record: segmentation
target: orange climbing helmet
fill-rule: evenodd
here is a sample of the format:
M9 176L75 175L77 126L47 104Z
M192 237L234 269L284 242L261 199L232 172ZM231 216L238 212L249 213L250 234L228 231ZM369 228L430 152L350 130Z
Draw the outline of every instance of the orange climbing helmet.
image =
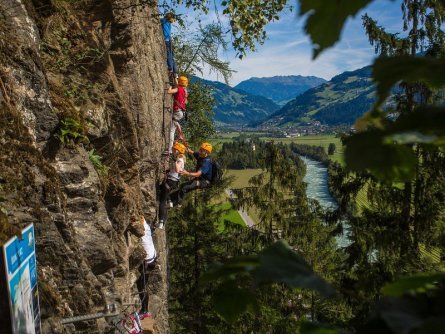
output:
M207 151L210 155L212 151L212 149L213 149L211 144L206 142L205 142L201 144L200 149Z
M188 78L185 76L180 76L178 79L178 85L185 87L189 86L188 85Z
M173 149L176 149L179 153L184 154L186 150L186 146L183 144L177 141L176 141L173 146Z

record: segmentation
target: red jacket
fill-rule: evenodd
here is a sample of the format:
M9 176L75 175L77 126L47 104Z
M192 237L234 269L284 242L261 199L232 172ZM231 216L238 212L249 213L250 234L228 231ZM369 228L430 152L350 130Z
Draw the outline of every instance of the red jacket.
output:
M177 93L174 94L174 105L173 109L176 111L177 110L186 110L186 103L187 95L184 87L180 86L178 86L177 89L178 89Z

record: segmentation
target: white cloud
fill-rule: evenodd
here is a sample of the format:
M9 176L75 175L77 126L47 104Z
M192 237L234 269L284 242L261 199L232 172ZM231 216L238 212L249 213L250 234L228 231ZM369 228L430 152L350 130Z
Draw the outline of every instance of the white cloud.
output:
M365 12L377 19L378 23L386 27L392 32L400 30L401 22L400 1L376 0L373 4L359 14L353 19L348 21L342 34L341 41L331 48L323 52L316 61L312 61L312 47L308 38L303 31L304 20L298 19L294 13L289 13L282 15L280 20L269 24L267 28L269 39L262 45L258 46L258 51L247 55L240 61L233 51L224 56L230 63L235 72L231 81L232 86L251 77L267 77L279 75L313 75L328 79L343 72L357 69L370 64L375 56L374 47L370 46L362 26L361 17ZM222 80L213 75L204 75L208 80Z

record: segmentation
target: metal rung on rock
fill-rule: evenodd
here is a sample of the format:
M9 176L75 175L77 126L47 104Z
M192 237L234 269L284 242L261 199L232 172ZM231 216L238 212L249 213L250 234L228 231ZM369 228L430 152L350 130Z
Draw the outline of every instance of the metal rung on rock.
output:
M120 315L121 314L117 312L115 313L105 313L101 312L99 313L89 314L85 315L70 317L69 317L62 319L61 323L64 324L87 321L101 318L106 317L116 317Z

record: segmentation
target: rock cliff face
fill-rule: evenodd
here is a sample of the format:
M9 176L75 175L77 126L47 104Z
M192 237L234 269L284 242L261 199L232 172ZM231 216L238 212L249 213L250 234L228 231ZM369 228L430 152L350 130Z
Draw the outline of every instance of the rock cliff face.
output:
M139 220L143 214L149 223L156 215L156 186L160 175L159 156L165 145L164 132L170 117L163 112L164 87L167 80L163 44L156 4L141 6L134 0L1 0L0 8L0 242L4 241L21 227L31 222L35 223L42 325L44 333L98 333L113 332L113 326L105 318L62 326L60 320L65 317L101 312L107 304L116 304L122 310L122 304L138 301L135 283L144 253L139 241L143 228ZM159 266L149 274L150 310L154 313L157 333L168 333L165 233L157 231L155 237L159 258Z

